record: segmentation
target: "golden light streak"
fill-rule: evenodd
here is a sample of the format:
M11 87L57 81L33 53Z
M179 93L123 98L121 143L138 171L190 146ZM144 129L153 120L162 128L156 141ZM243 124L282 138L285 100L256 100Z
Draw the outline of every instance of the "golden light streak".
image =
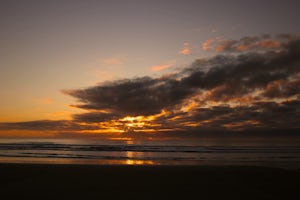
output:
M192 122L186 122L181 124L184 126L191 127L197 127L201 124L193 122Z
M224 124L222 126L229 129L242 129L242 128L247 126L248 125L260 125L261 123L261 122L254 120L245 120L247 121L236 122L232 123Z
M112 127L112 128L103 129L91 130L82 130L77 132L84 133L93 133L91 134L106 133L110 134L113 133L121 133L125 132L124 130L120 130Z
M158 131L154 129L139 129L141 130L137 130L135 131L142 132L151 132L152 133Z
M169 119L171 121L177 121L177 120L182 118L182 116L176 116Z
M159 117L163 116L168 114L169 113L165 110L163 110L159 113L154 115L146 116L141 116L143 115L137 116L127 116L123 118L117 120L117 122L121 123L123 127L124 130L128 129L132 131L141 131L143 130L145 132L154 132L155 130L148 127L160 127L161 125L162 124L154 123L152 122Z
M163 128L161 129L156 130L159 131L163 131L161 132L166 131L175 131L184 130L180 128Z
M133 138L129 137L112 137L108 139L113 140L119 140L123 141L132 142ZM131 143L126 143L129 144Z
M194 101L191 101L181 107L180 111L185 112L190 112L188 111L192 110L199 105L199 103Z

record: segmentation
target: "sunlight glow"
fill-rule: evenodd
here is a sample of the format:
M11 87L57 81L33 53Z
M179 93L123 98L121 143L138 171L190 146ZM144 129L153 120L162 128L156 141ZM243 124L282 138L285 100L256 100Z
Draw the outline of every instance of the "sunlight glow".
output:
M167 114L167 111L163 110L159 113L154 115L146 116L141 116L143 115L137 116L127 116L118 120L118 122L123 124L123 129L126 133L126 131L131 131L148 132L152 132L157 131L153 128L155 127L159 127L162 125L154 122L157 118L158 118Z

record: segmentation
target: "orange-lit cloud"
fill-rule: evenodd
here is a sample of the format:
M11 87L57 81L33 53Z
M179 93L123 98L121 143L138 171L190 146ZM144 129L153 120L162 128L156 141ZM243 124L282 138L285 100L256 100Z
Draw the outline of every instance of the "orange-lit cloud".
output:
M264 49L268 49L277 48L281 46L282 44L281 42L272 40L261 40L263 41L258 41L256 44L257 46L262 48Z
M191 54L191 48L189 43L185 42L183 45L183 47L178 53L183 55L187 55Z
M221 38L211 39L206 40L202 45L202 50L208 51L223 52L230 52L234 53L248 51L270 50L279 49L289 42L291 39L295 39L295 38L291 36L279 35L272 37L269 35L261 35L263 36L248 37L244 37L239 40L226 40Z
M250 47L246 45L238 45L237 47L236 45L236 50L239 51L243 52L241 51L247 51Z
M151 67L151 70L155 72L161 71L169 68L175 64L175 61L170 61L167 63L159 65L155 65Z
M225 51L226 47L226 45L217 45L215 48L216 53L217 52L221 52Z
M211 50L214 48L212 46L214 42L215 44L216 40L217 39L209 39L205 41L204 41L201 46L202 48L202 50L208 51L206 50Z
M199 102L195 101L188 101L184 103L183 104L180 110L184 112L188 112L192 110L196 107L199 106Z
M259 126L261 123L259 121L251 120L245 120L247 121L242 121L230 123L222 125L225 128L229 129L233 129L244 130L246 127L251 126Z

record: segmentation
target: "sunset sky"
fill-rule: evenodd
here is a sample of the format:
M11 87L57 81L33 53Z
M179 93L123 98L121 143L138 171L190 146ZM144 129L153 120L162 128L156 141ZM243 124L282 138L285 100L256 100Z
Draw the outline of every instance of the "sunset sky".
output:
M300 11L300 1L296 0L166 0L95 0L27 1L3 0L0 6L0 78L1 82L0 115L0 138L45 138L96 137L110 139L143 138L179 138L238 133L278 135L292 135L299 136L300 126Z

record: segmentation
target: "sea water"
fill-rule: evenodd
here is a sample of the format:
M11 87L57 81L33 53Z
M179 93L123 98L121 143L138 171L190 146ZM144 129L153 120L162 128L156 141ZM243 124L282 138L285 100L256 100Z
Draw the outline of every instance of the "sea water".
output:
M183 141L92 141L50 140L0 140L0 162L19 163L42 163L65 164L78 164L123 165L230 165L253 166L265 166L278 167L292 169L298 169L300 166L300 146L292 145L241 144L220 144L213 142Z

